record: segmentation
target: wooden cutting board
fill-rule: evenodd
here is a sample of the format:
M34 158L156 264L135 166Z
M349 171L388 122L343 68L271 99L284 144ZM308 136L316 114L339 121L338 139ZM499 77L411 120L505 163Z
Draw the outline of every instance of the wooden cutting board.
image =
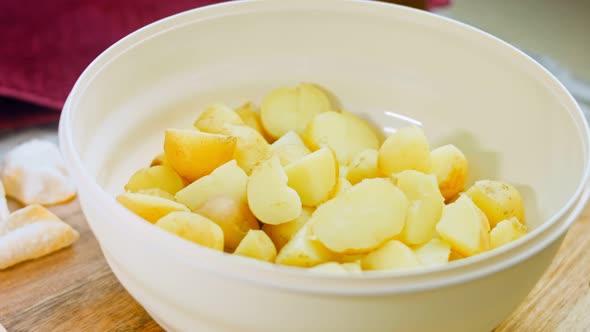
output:
M32 331L162 331L139 304L132 298L118 282L108 267L76 201L51 209L79 231L82 237L74 246L37 260L21 264L0 273L0 322L9 332ZM590 331L590 205L570 231L556 259L524 303L495 331L565 331Z

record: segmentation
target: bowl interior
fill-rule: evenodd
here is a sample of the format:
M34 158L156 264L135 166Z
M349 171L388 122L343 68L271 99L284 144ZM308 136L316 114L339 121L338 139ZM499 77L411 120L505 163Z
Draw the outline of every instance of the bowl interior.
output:
M259 103L264 95L277 87L294 85L302 81L320 84L339 98L343 108L361 115L388 132L406 123L403 118L408 117L421 123L433 147L453 143L465 152L470 163L470 180L486 178L501 179L517 185L524 195L528 223L533 229L560 211L571 198L584 178L588 151L585 125L572 99L550 75L522 54L491 36L448 20L394 6L351 1L279 1L239 2L178 15L144 29L115 45L94 63L78 83L70 98L72 137L84 165L109 193L118 194L133 171L145 166L162 150L163 130L168 127L189 128L205 105L214 102L223 102L233 107L250 100Z

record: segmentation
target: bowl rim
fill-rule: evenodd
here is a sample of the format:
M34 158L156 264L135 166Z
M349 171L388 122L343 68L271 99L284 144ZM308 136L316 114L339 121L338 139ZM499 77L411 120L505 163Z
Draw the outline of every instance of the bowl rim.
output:
M153 238L163 250L169 250L175 253L174 257L191 267L228 277L279 288L311 292L337 294L379 294L436 288L476 279L510 267L534 255L562 236L576 219L590 197L590 191L586 190L590 174L590 130L580 107L561 83L549 72L526 54L496 37L466 24L430 13L407 7L371 1L351 0L292 0L284 1L260 0L241 0L207 6L183 12L163 19L135 31L114 44L98 56L84 71L76 82L64 105L59 126L59 142L69 171L83 190L100 202L101 212L117 216L113 219L145 237ZM516 241L497 249L441 266L400 271L372 271L357 275L338 276L327 274L311 273L304 269L265 263L211 250L194 244L154 227L116 202L114 198L103 189L84 166L74 143L72 130L78 102L94 78L99 75L103 68L133 47L156 36L187 25L224 16L240 15L254 11L292 10L294 9L352 11L366 15L387 13L396 19L411 20L416 23L435 25L450 34L459 34L476 40L483 45L491 45L499 52L511 54L511 60L520 62L545 83L562 103L570 105L565 108L576 125L585 146L583 175L579 185L565 205L556 213L534 230ZM259 280L260 273L268 274L268 280ZM204 260L208 264L198 264Z

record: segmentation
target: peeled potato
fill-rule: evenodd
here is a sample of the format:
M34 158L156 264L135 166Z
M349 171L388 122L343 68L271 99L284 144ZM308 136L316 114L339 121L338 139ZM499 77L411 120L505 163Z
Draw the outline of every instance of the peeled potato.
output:
M462 195L454 202L444 207L441 219L437 225L436 229L441 238L450 244L453 250L466 257L480 253L490 248L489 225L487 218L471 200L468 196Z
M352 185L346 178L340 177L338 178L338 182L334 191L333 197L339 196L347 191L351 188L352 188Z
M245 200L238 199L230 196L213 196L194 211L211 220L221 227L223 231L225 247L231 250L235 249L247 233L252 229L257 230L259 226L258 222L251 212Z
M334 107L328 95L321 89L311 84L301 83L297 88L280 88L272 92L263 99L261 106L261 118L263 126L268 134L275 139L292 130L301 135L308 124L316 115L320 113L334 110Z
M171 167L163 165L159 165L141 169L133 174L125 186L125 190L132 192L137 192L141 190L157 188L167 192L172 195L184 188L184 181Z
M491 249L496 248L513 241L521 237L527 233L527 229L525 225L521 224L515 217L511 217L511 218L503 220L496 224L494 228L490 231L490 235Z
M432 172L436 175L440 191L444 197L447 200L457 196L464 188L468 174L468 163L463 153L458 148L451 144L434 149L431 153L430 156L432 168Z
M363 180L363 179L380 177L381 175L380 171L378 167L378 151L375 149L368 149L361 152L353 158L348 167L348 171L346 177L353 185Z
M309 222L313 224L313 232L322 243L329 249L335 252L345 254L367 253L400 233L403 229L408 207L408 201L403 192L394 185L387 179L366 179L344 193L321 205L317 208Z
M225 125L221 131L224 134L238 138L237 139L237 143L235 148L234 157L238 164L245 172L249 174L254 166L256 166L260 161L268 159L270 156L270 146L260 133L253 129L247 126L229 125Z
M176 211L190 211L187 207L181 204L168 199L147 194L133 193L125 193L117 196L117 201L136 214L149 222L153 223L169 213Z
M233 156L237 141L235 137L222 135L205 133L194 130L167 129L165 133L164 149L166 157L172 168L180 175L191 182L209 174L219 166L231 160Z
M312 153L305 145L299 135L293 131L289 131L273 143L270 147L270 152L272 156L277 156L280 160L282 165L285 166Z
M244 256L269 262L274 262L277 255L277 251L272 241L267 234L260 230L250 230L242 240L237 247L234 254Z
M309 207L303 207L300 215L295 219L291 221L277 225L265 224L262 226L262 230L269 236L275 245L278 250L282 249L282 248L306 223L313 213L314 209Z
M265 131L262 124L259 113L255 109L251 102L247 102L241 106L236 109L235 111L242 120L246 126L248 126L260 133L269 143L272 139Z
M483 212L487 217L492 228L499 222L505 219L516 217L522 223L524 223L524 210L523 201L521 195L515 187L504 182L489 180L482 180L476 182L472 187L468 189L466 193Z
M150 166L154 166L163 165L169 166L169 165L168 161L167 161L164 153L161 153L155 157L152 161L150 165Z
M151 189L146 189L138 190L137 193L142 194L150 195L158 197L167 199L173 201L175 201L175 197L168 192L158 188L149 188Z
M334 151L340 164L348 165L353 158L366 149L379 149L379 138L371 126L361 119L350 113L326 112L317 115L309 124L303 135L303 138L307 145L314 150L327 146Z
M407 246L403 243L397 240L391 240L372 252L363 257L361 264L363 270L378 270L407 269L419 267L421 265L415 253Z
M228 196L240 201L246 202L246 188L248 177L244 171L238 165L234 159L220 166L208 175L202 177L176 193L175 197L178 202L184 204L192 210L197 209L210 199L219 196Z
M249 178L247 186L247 198L250 209L259 220L268 224L279 224L291 221L300 215L302 207L301 199L295 190L287 186L288 178L280 163L278 157L273 157L270 159L262 162L254 168Z
M330 198L335 189L338 179L338 174L339 168L333 152L328 148L324 148L314 152L311 154L291 163L285 167L285 172L288 177L288 185L296 191L301 199L302 204L306 206L316 206Z
M237 113L227 106L220 104L214 104L207 107L200 115L193 125L202 132L218 134L222 134L222 129L226 124L241 125L245 124Z
M190 241L216 250L223 251L224 245L223 231L219 226L207 218L197 214L189 212L171 212L157 221L155 225L173 234Z
M414 249L415 254L422 265L427 266L435 266L442 265L448 262L451 252L451 248L448 243L441 239L433 238L428 242Z
M380 148L378 161L379 167L382 173L388 175L406 170L416 170L425 173L431 173L430 149L427 139L422 129L413 126L400 129L387 138Z
M326 262L335 260L337 255L329 250L312 235L310 224L305 224L279 252L274 263L285 265L305 267L312 267Z
M438 188L436 177L431 174L427 174L417 171L411 170L407 170L392 175L392 180L398 188L402 190L409 200L418 200L428 196L438 197L442 202L444 200Z

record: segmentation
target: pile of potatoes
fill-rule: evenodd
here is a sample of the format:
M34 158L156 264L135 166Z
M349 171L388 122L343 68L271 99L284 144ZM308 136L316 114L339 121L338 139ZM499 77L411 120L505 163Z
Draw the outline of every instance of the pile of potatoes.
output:
M141 169L132 175L118 201L139 216L161 228L185 239L214 249L279 264L336 272L351 273L367 270L401 269L438 265L493 249L516 239L526 233L523 204L520 193L511 185L499 181L481 180L465 190L469 162L456 146L447 145L431 150L425 135L419 127L401 128L384 140L371 124L351 113L339 110L333 98L317 85L301 83L297 88L278 88L263 99L259 113L250 102L235 110L221 104L211 105L202 112L191 129L169 129L165 130L164 153L156 157L149 168Z

